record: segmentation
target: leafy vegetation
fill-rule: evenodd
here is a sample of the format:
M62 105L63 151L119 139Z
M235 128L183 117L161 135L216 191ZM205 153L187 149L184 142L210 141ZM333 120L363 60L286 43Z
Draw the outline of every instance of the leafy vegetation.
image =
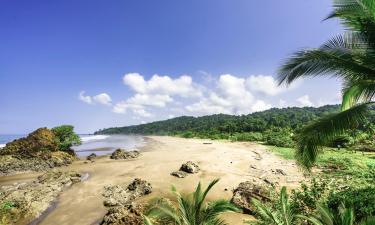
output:
M286 61L279 71L279 82L289 84L302 77L321 76L335 76L343 81L341 111L315 121L302 129L298 136L297 147L297 159L299 163L308 169L312 167L317 159L317 155L323 151L322 146L327 146L334 138L346 133L348 129L359 126L365 122L369 105L373 104L373 99L375 95L375 31L375 5L373 0L335 0L333 12L326 19L338 18L345 27L346 33L332 38L317 49L302 50L296 53Z
M190 117L184 116L167 120L132 126L110 128L98 131L96 134L145 134L150 135L154 134L161 135L175 135L187 138L195 138L226 139L234 141L260 141L270 145L282 147L291 147L295 146L295 134L298 134L303 125L309 122L316 120L330 113L339 111L339 105L334 106L325 106L317 108L307 107L303 108L291 107L293 108L276 109L276 108L261 112L258 112L247 115L238 116L221 114L201 117ZM374 131L375 116L375 112L373 109L367 119L367 126L363 126L355 130L349 130L346 134L350 138L350 146L359 143L359 136L363 146L368 146L374 144L368 141L373 139L370 131Z
M227 200L216 200L208 203L204 203L208 193L219 180L217 179L211 182L206 189L203 190L200 182L194 192L187 196L182 196L173 186L172 190L177 199L178 206L176 208L169 200L163 199L158 199L152 203L144 219L144 223L148 225L156 224L169 225L223 225L227 224L223 220L219 218L219 215L225 212L233 212L239 210Z
M70 125L60 125L62 126L58 126L51 129L54 134L55 134L59 147L59 149L65 151L70 149L73 145L77 145L81 143L80 137L74 132L74 127Z

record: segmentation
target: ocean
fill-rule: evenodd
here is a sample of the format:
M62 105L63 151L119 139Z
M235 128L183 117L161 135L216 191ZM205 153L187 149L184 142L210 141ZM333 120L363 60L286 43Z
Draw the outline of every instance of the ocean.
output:
M84 157L94 153L98 155L103 155L111 153L118 148L122 148L128 150L132 150L136 149L145 145L145 141L142 136L122 135L80 135L81 140L82 144L77 146L72 147L75 151L79 157ZM4 147L6 143L10 142L16 139L27 136L25 135L0 135L0 148Z

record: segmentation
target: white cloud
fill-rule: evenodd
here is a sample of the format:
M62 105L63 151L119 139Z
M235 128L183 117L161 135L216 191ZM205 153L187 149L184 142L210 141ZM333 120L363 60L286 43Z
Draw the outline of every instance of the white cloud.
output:
M146 111L142 105L132 104L130 104L124 101L121 101L114 105L112 112L120 114L126 114L127 111L130 110L136 115L140 117L151 117L154 115L147 111Z
M171 102L174 100L168 95L163 95L157 94L153 95L145 94L137 94L127 100L127 103L136 105L151 106L161 107L165 107L167 103Z
M300 106L304 107L307 106L311 107L314 106L314 105L310 99L309 95L304 95L302 96L296 99L298 100L296 100L300 105Z
M81 91L79 94L79 98L78 96L79 100L80 100L88 104L92 104L93 103L92 100L91 96L87 96L85 95L85 91Z
M92 104L97 103L105 105L111 105L112 100L110 96L106 93L102 93L94 96L85 95L85 91L81 91L79 94L79 100L80 100L88 104Z
M264 94L272 96L274 96L283 92L287 90L287 88L282 86L279 86L277 82L272 76L262 75L252 75L254 76L249 76L246 80L246 84L248 88L252 91L258 92Z
M106 93L103 93L96 95L91 98L96 102L100 104L107 105L111 105L112 100L110 96Z
M197 85L194 84L191 77L187 75L183 75L178 78L174 79L168 76L153 75L150 80L146 81L143 76L138 73L129 73L124 75L123 80L124 84L128 86L133 90L138 93L145 94L151 94L168 95L173 96L175 95L183 97L199 96L202 94Z
M261 100L257 100L252 107L252 112L262 111L267 110L273 107L272 106L271 104L268 104Z
M207 97L203 97L200 101L185 107L188 111L207 115L210 114L224 113L227 114L247 114L252 112L257 111L268 109L272 107L270 104L268 104L261 100L255 100L255 99L251 92L246 89L245 79L241 78L228 74L220 75L217 85L216 90L210 92Z

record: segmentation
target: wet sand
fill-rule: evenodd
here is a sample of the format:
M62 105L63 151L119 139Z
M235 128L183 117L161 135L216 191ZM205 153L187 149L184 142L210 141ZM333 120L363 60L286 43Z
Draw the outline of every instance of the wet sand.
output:
M240 182L262 177L289 187L297 187L299 181L304 179L302 174L294 163L286 160L267 152L266 147L258 144L250 143L215 141L196 139L187 139L172 137L163 137L153 136L148 138L147 145L141 148L142 154L139 158L131 160L112 160L107 157L100 157L92 163L86 163L82 160L77 161L70 166L62 169L67 170L74 170L78 172L91 174L89 179L66 190L59 196L56 208L45 217L39 224L44 225L85 225L98 224L106 212L101 194L105 185L129 183L135 178L143 178L153 185L153 193L145 198L141 198L140 201L146 201L151 198L158 197L171 197L170 191L171 185L175 185L180 192L192 192L199 181L205 184L216 178L220 178L220 182L215 186L207 199L225 198L230 199L232 195L232 191ZM197 162L202 170L198 173L182 179L171 176L171 172L179 169L180 165L187 160ZM251 219L250 216L238 213L228 213L223 218L230 224L243 224L243 219ZM28 179L38 174L32 173L25 175L18 175L0 178L0 185L6 183ZM286 176L279 175L272 173L272 169L281 169L286 172Z

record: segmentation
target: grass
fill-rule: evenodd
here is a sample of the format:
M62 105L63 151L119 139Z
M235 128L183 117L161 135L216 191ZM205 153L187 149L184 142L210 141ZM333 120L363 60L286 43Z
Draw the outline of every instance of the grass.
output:
M346 149L341 149L339 150L330 148L326 148L322 154L318 158L317 162L317 166L327 173L324 173L328 176L332 177L336 176L337 177L350 176L353 180L357 180L363 182L371 182L375 177L375 153L368 153L356 152ZM294 149L281 147L269 146L269 151L273 152L283 158L290 160L295 160Z

